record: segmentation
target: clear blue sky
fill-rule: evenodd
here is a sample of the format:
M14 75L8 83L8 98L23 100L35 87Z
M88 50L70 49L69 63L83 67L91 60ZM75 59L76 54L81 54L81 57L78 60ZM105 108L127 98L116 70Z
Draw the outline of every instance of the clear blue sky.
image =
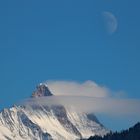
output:
M140 2L137 0L119 0L115 1L109 0L77 0L63 1L53 0L49 1L45 0L40 1L34 0L31 1L27 0L22 1L16 0L12 1L9 0L5 1L0 1L0 108L7 107L24 98L29 97L35 86L40 82L47 80L73 80L80 81L91 80L95 81L99 84L104 85L115 91L122 90L126 92L129 98L140 98L140 44L140 7L139 9ZM112 12L116 17L118 21L118 28L114 34L108 35L103 28L101 20L101 13L105 11Z

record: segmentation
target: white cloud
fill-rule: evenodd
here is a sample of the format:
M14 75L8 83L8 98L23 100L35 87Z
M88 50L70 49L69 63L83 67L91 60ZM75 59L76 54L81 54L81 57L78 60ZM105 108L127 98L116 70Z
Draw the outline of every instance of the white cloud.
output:
M26 105L38 104L45 105L56 105L58 104L63 105L66 107L70 107L74 108L78 111L83 111L89 113L101 113L109 115L120 116L124 116L129 117L136 116L140 118L140 110L139 108L140 104L140 100L138 99L126 99L121 97L122 93L123 92L117 92L119 97L115 96L114 95L112 99L112 91L104 86L100 86L94 82L92 81L87 81L83 83L74 82L70 81L51 81L47 82L49 88L55 96L38 98L36 99L27 100Z
M97 97L105 97L109 96L110 92L110 90L103 86L99 86L99 85L92 81L87 81L83 83L80 83L72 81L48 81L47 84L49 88L55 96L56 95L73 96L80 96Z

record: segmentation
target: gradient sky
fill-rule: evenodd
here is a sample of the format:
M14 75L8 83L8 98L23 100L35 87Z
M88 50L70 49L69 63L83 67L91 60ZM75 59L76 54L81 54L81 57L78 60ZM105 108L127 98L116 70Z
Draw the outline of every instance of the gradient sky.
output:
M140 9L139 7L140 3L138 0L119 0L115 1L109 0L78 0L62 1L54 0L50 1L44 0L40 1L34 0L26 0L22 1L16 0L12 1L8 0L6 1L0 1L0 109L7 107L22 99L29 97L37 84L43 81L50 80L72 80L81 82L88 80L92 80L100 85L104 85L113 90L114 91L123 91L127 94L125 96L129 98L140 98L140 73L139 75L140 69L140 16L139 17ZM115 33L109 35L104 29L102 18L102 14L105 10L114 14L118 22L118 27Z

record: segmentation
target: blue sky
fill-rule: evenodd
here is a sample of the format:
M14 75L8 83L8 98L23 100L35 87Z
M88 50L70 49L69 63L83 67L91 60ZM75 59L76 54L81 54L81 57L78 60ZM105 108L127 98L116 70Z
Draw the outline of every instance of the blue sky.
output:
M139 6L140 2L136 0L119 0L115 1L107 0L90 0L86 1L81 0L61 1L48 1L44 0L40 1L35 0L29 1L26 0L22 1L17 0L13 1L8 0L0 2L0 104L0 108L7 107L22 99L30 96L36 85L40 82L48 80L70 80L82 82L88 80L94 81L100 85L104 85L115 91L123 90L128 98L140 98L140 85L139 87L140 79L140 62L139 64L140 56L140 41L139 37L140 33L140 19L139 15L140 11ZM104 29L102 21L102 14L104 11L108 11L114 14L118 22L118 27L115 33L109 35Z

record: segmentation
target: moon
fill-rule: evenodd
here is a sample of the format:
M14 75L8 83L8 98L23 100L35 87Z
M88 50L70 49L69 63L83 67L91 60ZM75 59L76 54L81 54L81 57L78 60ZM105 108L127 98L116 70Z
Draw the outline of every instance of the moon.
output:
M107 33L111 34L115 33L118 27L118 23L117 19L114 15L113 13L105 11L105 12L102 13L103 20L105 29Z

